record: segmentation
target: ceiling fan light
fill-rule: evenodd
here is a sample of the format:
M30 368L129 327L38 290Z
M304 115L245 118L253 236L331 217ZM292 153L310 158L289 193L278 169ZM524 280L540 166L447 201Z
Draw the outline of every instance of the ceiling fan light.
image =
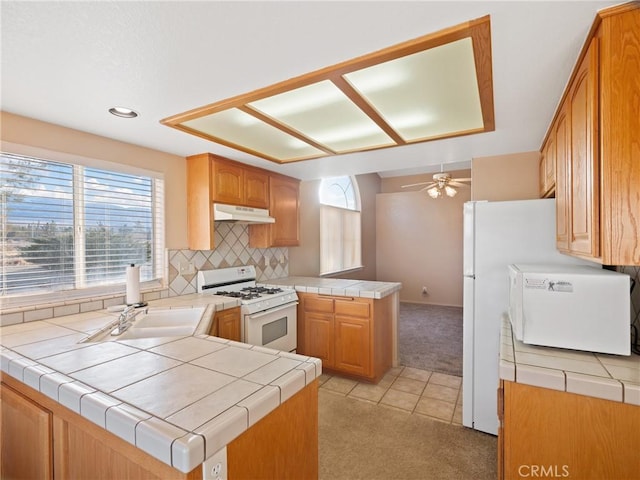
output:
M445 185L445 191L448 197L454 197L457 193L457 191L452 187L447 185L446 187Z
M427 192L430 197L434 199L435 199L439 198L442 194L440 189L438 187L434 186L434 187L428 189Z

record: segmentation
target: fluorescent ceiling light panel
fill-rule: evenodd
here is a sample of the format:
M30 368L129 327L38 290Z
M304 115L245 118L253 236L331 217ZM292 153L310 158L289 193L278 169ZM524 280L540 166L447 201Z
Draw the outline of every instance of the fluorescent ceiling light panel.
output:
M261 153L278 160L305 158L323 156L324 152L238 109L234 108L191 120L182 123L185 127L222 140L231 146L240 146L247 150Z
M478 87L472 41L470 36L457 41L350 73L345 75L346 80L360 93L405 140L409 142L432 137L438 137L455 132L465 132L482 129L484 125ZM391 78L397 80L387 86L376 80L382 78Z
M284 163L346 153L398 146L425 141L495 130L492 74L490 17L485 16L297 77L251 92L203 106L162 120L163 124L235 149L279 163Z
M247 104L252 108L295 130L338 153L392 145L396 143L368 116L359 108L331 81L326 80Z

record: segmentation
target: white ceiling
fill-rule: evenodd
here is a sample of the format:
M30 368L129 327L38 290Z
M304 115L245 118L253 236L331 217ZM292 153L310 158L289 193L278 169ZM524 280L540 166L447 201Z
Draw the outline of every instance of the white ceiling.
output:
M210 152L306 180L335 175L377 172L384 177L440 170L440 162L449 169L469 167L471 158L527 151L538 149L597 10L619 2L606 1L492 2L367 1L155 2L30 2L1 0L1 110L183 156ZM200 139L159 124L163 118L282 81L488 14L491 18L494 95L496 128L494 132L280 165ZM138 119L120 119L106 112L111 106L127 106L141 113Z

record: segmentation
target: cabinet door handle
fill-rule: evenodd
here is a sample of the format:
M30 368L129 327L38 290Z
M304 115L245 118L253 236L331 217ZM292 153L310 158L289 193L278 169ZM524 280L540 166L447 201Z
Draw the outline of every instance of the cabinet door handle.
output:
M318 294L320 298L321 297L329 299L347 301L355 301L355 297L337 296L326 294Z

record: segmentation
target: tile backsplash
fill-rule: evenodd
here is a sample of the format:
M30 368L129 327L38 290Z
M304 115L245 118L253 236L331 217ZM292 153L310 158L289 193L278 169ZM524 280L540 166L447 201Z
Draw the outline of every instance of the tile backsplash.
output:
M258 282L262 282L272 279L288 276L288 248L282 247L278 248L258 249L249 247L249 236L248 225L216 222L215 227L215 250L168 250L168 274L169 296L185 295L196 292L196 271L246 265L254 265L256 269ZM187 273L192 268L191 273Z

